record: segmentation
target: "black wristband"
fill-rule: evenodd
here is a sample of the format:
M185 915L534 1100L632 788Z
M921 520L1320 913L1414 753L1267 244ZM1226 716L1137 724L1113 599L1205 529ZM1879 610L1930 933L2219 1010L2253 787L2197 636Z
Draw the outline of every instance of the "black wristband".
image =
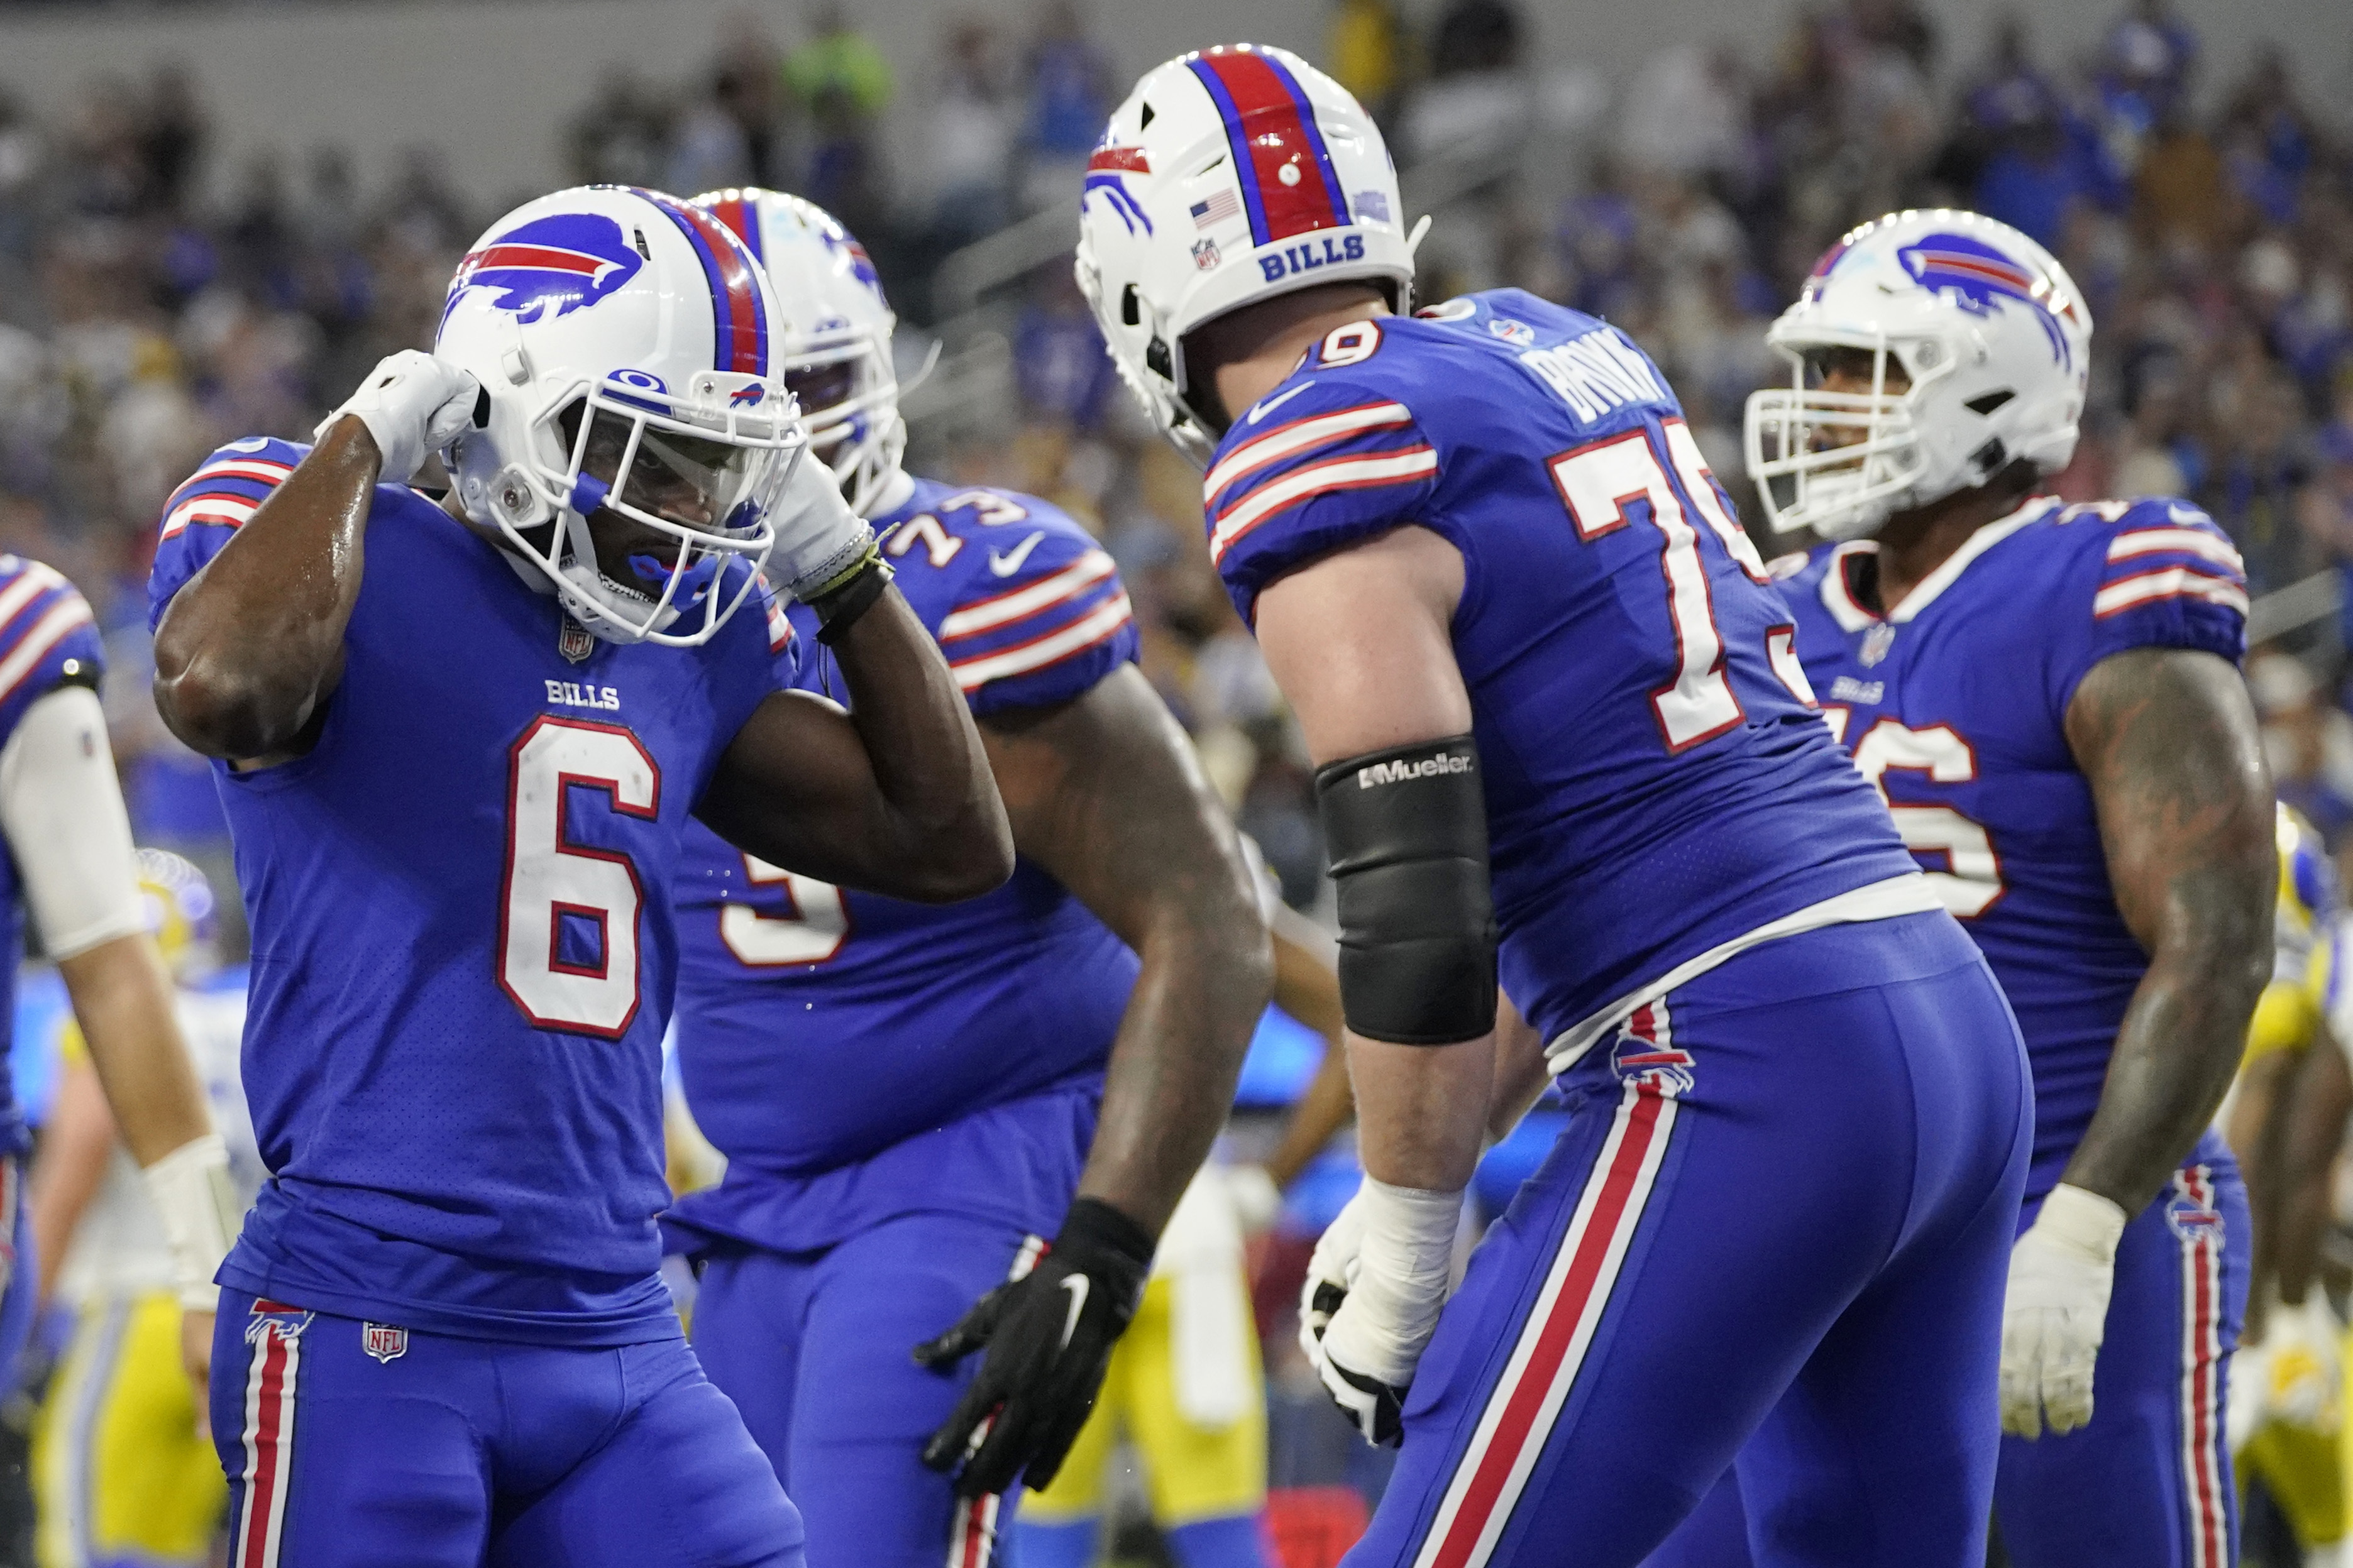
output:
M844 584L811 602L811 606L820 620L817 639L828 646L835 645L857 620L880 599L895 574L876 552Z
M1082 1195L1073 1201L1054 1240L1053 1248L1073 1258L1091 1254L1106 1254L1133 1264L1139 1272L1148 1272L1155 1247L1155 1239L1135 1221L1108 1203Z

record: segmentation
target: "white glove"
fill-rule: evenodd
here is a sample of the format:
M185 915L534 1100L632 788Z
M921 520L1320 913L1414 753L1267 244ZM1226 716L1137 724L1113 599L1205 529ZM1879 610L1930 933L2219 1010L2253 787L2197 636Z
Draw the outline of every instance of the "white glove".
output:
M380 481L404 485L414 476L428 451L443 450L470 425L481 389L474 375L419 351L404 350L384 358L368 375L355 393L315 427L314 438L322 438L336 421L348 415L363 421L381 453Z
M874 545L871 526L853 512L842 497L829 467L806 449L796 461L773 521L776 537L767 560L772 581L781 582L791 597L805 602L817 596L856 566Z
M2014 1246L2008 1276L1999 1379L2001 1426L2004 1432L2029 1438L2039 1437L2045 1425L2056 1434L2085 1426L2093 1415L2094 1369L2113 1282L2115 1254L2127 1215L2111 1199L2063 1183L2047 1196L2035 1222Z
M1433 1332L1449 1289L1454 1237L1461 1217L1461 1194L1395 1187L1368 1176L1327 1230L1311 1258L1302 1310L1301 1343L1332 1397L1370 1443L1384 1445L1401 1437L1402 1403L1417 1364Z
M171 1152L144 1168L142 1174L164 1225L172 1258L175 1292L185 1310L210 1312L216 1310L219 1291L214 1279L241 1227L243 1213L231 1180L226 1142L218 1133L206 1133Z

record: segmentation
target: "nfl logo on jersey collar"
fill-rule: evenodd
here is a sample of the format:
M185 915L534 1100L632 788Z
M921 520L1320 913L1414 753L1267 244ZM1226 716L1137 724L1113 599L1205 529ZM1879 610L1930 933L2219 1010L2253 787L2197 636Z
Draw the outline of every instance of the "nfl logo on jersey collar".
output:
M575 664L585 662L595 650L594 636L567 612L561 613L558 650L567 661Z
M1894 639L1895 628L1892 623L1882 621L1872 626L1865 634L1859 653L1859 660L1864 668L1875 667L1884 659L1891 649Z

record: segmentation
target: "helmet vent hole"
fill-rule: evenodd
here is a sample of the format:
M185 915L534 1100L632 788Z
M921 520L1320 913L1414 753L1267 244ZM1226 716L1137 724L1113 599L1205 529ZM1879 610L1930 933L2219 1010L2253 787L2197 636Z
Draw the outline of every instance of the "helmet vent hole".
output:
M1135 285L1131 282L1124 286L1122 296L1121 313L1123 324L1132 327L1140 325L1141 316L1139 297Z
M1981 416L1989 416L2014 397L2014 393L2009 389L1997 389L1967 401L1964 405Z
M1142 106L1139 121L1139 131L1149 127L1155 117L1155 110L1148 102Z
M1146 367L1155 374L1170 382L1174 381L1173 362L1166 341L1155 336L1147 346L1145 356Z
M1981 476L1990 476L2003 466L2007 458L2006 447L2000 437L1993 437L1973 454L1970 461Z
M642 258L651 260L650 249L642 227L637 227L632 230L635 247Z
M490 422L491 411L491 401L486 387L478 387L478 393L470 420L476 429L487 428Z

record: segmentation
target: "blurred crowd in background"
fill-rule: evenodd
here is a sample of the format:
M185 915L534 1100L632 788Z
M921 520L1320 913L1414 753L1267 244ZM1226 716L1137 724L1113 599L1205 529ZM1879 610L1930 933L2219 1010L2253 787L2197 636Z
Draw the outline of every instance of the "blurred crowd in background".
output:
M2240 80L2205 80L2199 39L2157 0L2134 0L2084 58L2056 58L2013 22L1983 58L1953 58L1913 0L1824 0L1791 10L1778 38L1663 50L1622 81L1529 66L1527 20L1512 0L1451 0L1405 16L1390 0L1333 0L1320 61L1372 108L1388 132L1412 212L1434 210L1421 297L1511 284L1617 321L1667 370L1715 469L1739 496L1741 401L1779 370L1763 331L1817 258L1851 224L1900 205L1968 205L2019 226L2059 253L2087 296L2096 326L2092 401L2080 453L2054 487L2068 499L2173 492L2196 500L2239 541L2258 596L2353 564L2353 142L2308 100L2295 60L2262 55ZM1213 772L1301 904L1317 900L1319 858L1302 757L1274 691L1206 563L1196 478L1128 406L1056 247L980 300L944 297L942 262L1012 224L1062 221L1108 112L1147 60L1122 58L1096 16L1069 0L1043 0L1022 30L944 13L922 79L906 79L843 5L746 12L715 38L706 73L653 81L617 62L568 125L548 126L577 178L648 184L684 195L737 183L792 189L832 208L869 246L901 314L905 367L994 331L1008 394L913 392L912 467L1043 493L1100 531L1130 578L1150 674L1199 740ZM212 169L206 102L168 67L143 79L95 81L67 119L39 123L0 103L0 546L48 559L80 583L113 632L109 700L141 837L226 872L224 832L206 773L159 728L145 691L143 572L160 502L207 448L244 434L301 437L380 354L429 342L451 267L488 219L423 150L380 188L360 189L341 149L292 147L240 169ZM2353 823L2353 722L2341 703L2342 636L2327 592L2252 668L2284 793L2338 841Z

